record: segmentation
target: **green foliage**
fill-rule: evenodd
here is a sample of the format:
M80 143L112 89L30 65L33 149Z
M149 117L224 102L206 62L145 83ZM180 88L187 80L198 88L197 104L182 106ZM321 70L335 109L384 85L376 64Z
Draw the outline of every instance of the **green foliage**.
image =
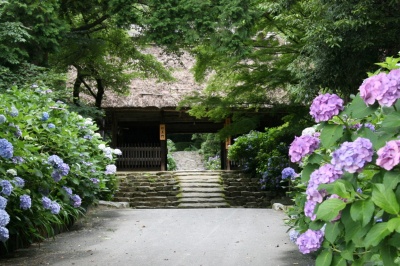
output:
M399 167L396 158L398 151L391 152L393 168L387 170L381 166L377 159L381 156L379 150L392 140L398 140L399 135L398 126L399 101L390 107L383 107L376 104L367 106L360 96L356 94L341 113L328 121L322 122L316 127L320 134L321 146L310 155L304 156L301 163L302 168L301 177L295 180L296 191L293 195L296 205L288 212L290 224L302 233L309 229L316 230L324 229L324 240L317 254L316 265L398 265L400 230L400 188ZM359 170L352 173L344 170L340 178L332 182L321 182L316 190L323 191L322 200L317 202L314 211L315 219L310 219L310 214L305 215L307 200L312 200L308 191L310 183L310 177L315 170L328 163L335 164L331 159L333 153L346 142L351 142L361 137L368 139L373 145L373 152L372 161L368 160ZM399 59L388 58L385 63L377 64L388 69L381 69L374 73L385 72L398 67L395 62Z
M205 162L205 168L208 170L220 170L221 168L221 160L220 156L221 148L221 141L218 135L217 134L209 133L205 133L203 134L194 134L192 138L193 139L200 141L201 145L199 152L203 155L203 158Z
M168 150L167 157L167 168L169 171L173 171L177 169L176 163L172 155L170 154L175 151L176 151L175 143L172 140L168 139L167 140L167 152Z
M0 94L0 115L5 116L0 125L0 139L8 141L13 147L13 152L11 156L3 156L5 147L1 146L0 169L0 181L10 181L14 188L11 194L7 195L4 190L4 184L1 195L8 200L5 210L12 220L6 227L9 231L10 239L25 244L53 235L56 228L64 228L70 225L91 204L100 199L110 200L116 189L116 178L112 171L106 174L106 166L113 165L117 151L107 147L99 134L94 132L98 129L90 118L85 118L69 110L67 105L59 101L55 102L51 98L57 95L46 87L34 85L27 87L13 87ZM59 156L70 170L60 176L54 175L57 168L48 162L48 158L53 155ZM54 214L41 203L44 196L59 204L61 208L59 214ZM25 210L20 208L20 195L28 195L32 202L31 207ZM13 182L15 174L25 180L24 187L19 187ZM68 194L64 187L72 189L72 195ZM17 243L10 243L11 248ZM10 244L6 240L5 247Z
M274 128L268 128L263 132L253 131L245 135L236 138L228 151L228 158L233 161L239 162L241 166L244 170L249 172L254 176L260 177L260 182L263 189L268 189L275 188L280 186L282 169L290 165L287 155L288 149L288 144L293 134L297 134L303 129L304 125L308 125L308 121L299 119L298 115L289 115L283 119L287 122L281 126Z

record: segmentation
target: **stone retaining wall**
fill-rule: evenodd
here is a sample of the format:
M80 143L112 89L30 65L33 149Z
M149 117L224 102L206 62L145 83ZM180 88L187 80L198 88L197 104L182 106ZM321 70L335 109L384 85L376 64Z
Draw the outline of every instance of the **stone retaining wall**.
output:
M227 201L231 207L259 208L271 208L272 205L281 195L274 191L265 191L261 190L261 186L258 178L252 178L247 174L240 171L223 171L221 175L225 192L225 197Z

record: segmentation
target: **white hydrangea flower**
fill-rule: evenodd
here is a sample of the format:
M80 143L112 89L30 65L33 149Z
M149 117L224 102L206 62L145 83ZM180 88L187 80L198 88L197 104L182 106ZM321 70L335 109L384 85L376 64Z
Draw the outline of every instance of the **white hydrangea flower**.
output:
M17 171L14 169L9 169L5 172L14 176L17 176Z
M84 125L93 125L93 123L92 119L88 118L86 118L85 122L84 120Z
M316 131L315 128L311 127L307 127L309 128L305 128L302 132L302 136L307 135L312 136L314 135Z
M101 135L98 133L94 133L93 136L97 138L101 138Z
M122 155L122 151L119 149L114 149L113 152L115 155Z
M106 148L105 144L99 144L98 147L100 150L104 150Z

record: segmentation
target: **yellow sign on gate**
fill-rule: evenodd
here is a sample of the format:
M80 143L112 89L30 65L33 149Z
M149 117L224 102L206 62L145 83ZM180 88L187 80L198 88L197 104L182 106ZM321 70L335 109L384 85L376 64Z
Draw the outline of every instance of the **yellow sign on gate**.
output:
M160 124L160 140L166 140L166 129L165 124Z

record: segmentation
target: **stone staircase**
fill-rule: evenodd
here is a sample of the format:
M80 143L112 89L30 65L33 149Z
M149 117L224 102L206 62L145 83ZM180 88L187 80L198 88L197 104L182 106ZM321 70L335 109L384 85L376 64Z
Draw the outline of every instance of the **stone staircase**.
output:
M227 208L231 206L226 202L224 194L224 190L222 184L221 176L219 172L201 171L182 171L178 172L175 172L175 176L179 182L181 191L180 198L180 202L177 208Z

